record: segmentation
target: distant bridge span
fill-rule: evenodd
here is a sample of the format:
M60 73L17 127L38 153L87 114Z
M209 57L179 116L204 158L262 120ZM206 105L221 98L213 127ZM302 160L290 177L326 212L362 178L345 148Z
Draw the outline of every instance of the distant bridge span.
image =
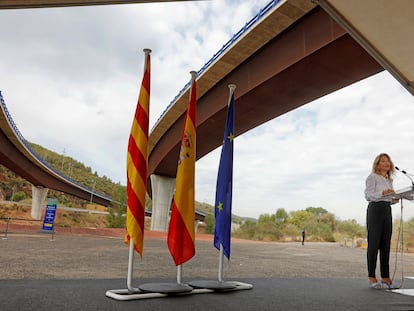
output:
M21 177L32 183L34 186L48 188L67 193L88 201L92 200L94 203L106 206L111 205L111 198L107 196L98 193L93 190L71 180L67 177L62 175L45 162L41 161L30 148L28 144L18 130L8 112L0 91L0 147L0 163Z

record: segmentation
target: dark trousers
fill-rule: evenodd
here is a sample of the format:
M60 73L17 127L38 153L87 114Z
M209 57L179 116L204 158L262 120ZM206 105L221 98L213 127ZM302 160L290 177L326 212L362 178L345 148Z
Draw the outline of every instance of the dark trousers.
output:
M375 277L376 268L378 251L380 252L380 272L382 278L389 278L389 265L390 247L392 231L392 216L390 203L381 201L382 202L370 202L367 209L367 220L368 242L367 256L368 276L371 277Z

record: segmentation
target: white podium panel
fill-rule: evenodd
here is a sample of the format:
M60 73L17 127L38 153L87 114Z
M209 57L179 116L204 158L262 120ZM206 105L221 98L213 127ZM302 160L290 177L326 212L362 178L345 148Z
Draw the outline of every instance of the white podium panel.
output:
M410 187L400 189L395 191L395 193L389 195L383 196L384 198L401 199L405 199L410 201L414 200L414 186L410 186Z

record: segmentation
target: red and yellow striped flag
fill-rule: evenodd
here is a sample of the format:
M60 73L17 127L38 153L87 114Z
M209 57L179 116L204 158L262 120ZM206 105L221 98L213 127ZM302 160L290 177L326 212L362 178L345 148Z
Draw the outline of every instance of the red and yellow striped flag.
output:
M196 73L191 71L192 78L191 82L190 99L184 124L176 177L176 189L172 204L168 235L168 247L176 265L178 266L192 258L195 254L195 206L195 192L194 194L195 183L196 138L196 83L195 81Z
M148 156L148 139L149 117L150 81L150 49L144 49L145 55L145 64L143 77L137 105L129 137L127 159L127 192L128 200L126 218L126 234L125 241L128 245L132 238L135 251L139 253L142 258L144 230L146 192L147 186Z

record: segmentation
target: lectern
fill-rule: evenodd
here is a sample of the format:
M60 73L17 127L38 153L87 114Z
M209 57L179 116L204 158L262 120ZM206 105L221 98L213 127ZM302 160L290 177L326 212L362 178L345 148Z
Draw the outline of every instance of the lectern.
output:
M386 198L399 199L401 204L401 217L402 219L403 199L407 200L412 201L414 200L414 185L412 185L412 186L401 189L395 191L395 193L385 196L383 197ZM410 289L398 288L399 289L394 289L391 291L401 294L405 295L414 296L414 289ZM413 278L411 277L404 277L407 278Z
M384 196L384 198L401 199L405 199L410 201L414 200L414 185L412 186L400 189L395 191L395 193Z

